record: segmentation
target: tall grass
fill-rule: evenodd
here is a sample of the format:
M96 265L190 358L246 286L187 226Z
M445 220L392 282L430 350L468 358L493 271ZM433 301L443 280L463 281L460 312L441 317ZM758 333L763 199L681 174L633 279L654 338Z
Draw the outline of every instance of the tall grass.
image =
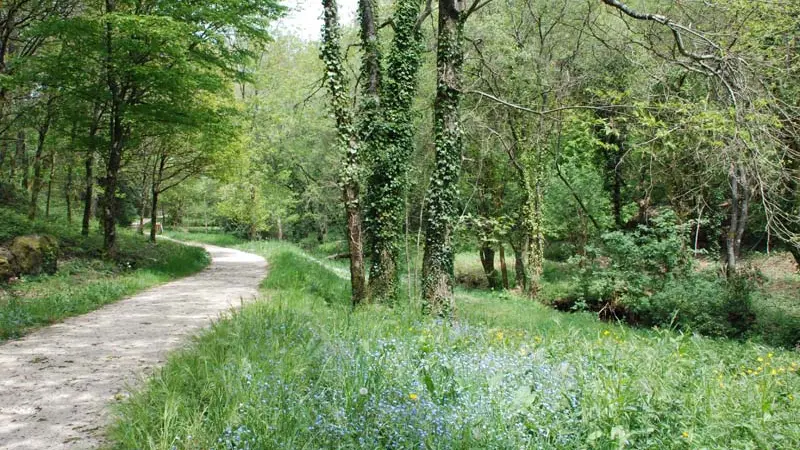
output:
M114 449L426 448L434 449L511 448L800 448L798 353L753 344L716 340L671 332L638 330L599 322L590 314L565 314L504 294L460 292L458 323L449 324L423 317L411 308L368 307L351 312L347 281L289 246L250 242L239 247L265 255L271 263L270 275L262 286L265 300L248 306L198 338L191 348L177 354L138 392L117 406L117 419L110 433Z

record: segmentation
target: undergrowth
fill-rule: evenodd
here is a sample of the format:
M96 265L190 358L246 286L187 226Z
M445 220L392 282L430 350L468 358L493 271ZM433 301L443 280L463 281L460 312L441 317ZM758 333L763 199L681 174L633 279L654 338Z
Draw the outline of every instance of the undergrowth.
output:
M272 268L262 287L265 301L254 303L215 325L186 350L174 355L143 389L118 405L116 423L110 431L114 449L427 448L431 449L512 448L800 448L798 353L753 344L711 339L668 331L638 330L601 322L589 313L564 314L506 293L458 292L459 321L450 325L419 315L416 308L370 306L351 313L347 281L293 247L260 242L243 244L239 248L267 256Z

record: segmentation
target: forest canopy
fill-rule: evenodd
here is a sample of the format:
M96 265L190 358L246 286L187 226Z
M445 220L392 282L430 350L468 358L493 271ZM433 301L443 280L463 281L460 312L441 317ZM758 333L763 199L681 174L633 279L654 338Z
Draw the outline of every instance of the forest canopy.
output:
M800 171L798 26L800 7L794 2L599 0L360 1L354 22L342 18L336 0L321 1L322 28L318 39L306 40L274 25L287 9L274 0L176 1L18 1L4 2L0 19L0 200L34 217L63 214L89 234L95 217L103 234L107 258L117 257L116 228L134 222L230 230L250 239L291 239L330 256L349 259L353 304L418 299L431 315L453 315L457 254L470 253L480 259L482 284L494 289L519 289L528 296L564 308L589 308L644 324L668 324L673 303L652 300L665 290L710 283L727 309L745 308L732 292L760 282L748 263L754 256L784 251L800 264ZM549 261L563 263L571 286L553 287L545 277ZM711 333L733 335L751 326L750 312L739 312L724 327ZM506 267L506 250L514 261Z

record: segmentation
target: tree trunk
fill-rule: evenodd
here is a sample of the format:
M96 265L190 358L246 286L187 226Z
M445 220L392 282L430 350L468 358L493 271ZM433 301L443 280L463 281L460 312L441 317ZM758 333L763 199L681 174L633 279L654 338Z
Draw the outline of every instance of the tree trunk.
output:
M415 143L411 110L417 89L417 76L422 53L421 38L417 22L419 15L420 0L398 0L392 21L394 26L394 34L391 51L388 59L387 80L382 89L380 99L382 125L377 128L372 125L372 133L362 133L362 138L370 155L373 168L367 181L366 224L367 241L371 243L370 294L373 299L394 302L398 293L398 256L403 230L407 168L410 156L413 152ZM380 67L376 62L372 67Z
M526 257L525 256L524 249L528 247L526 242L521 245L512 245L515 258L515 287L521 287L523 291L527 290L528 283L525 262Z
M156 243L157 239L157 226L158 221L157 212L159 196L161 192L161 184L166 162L166 154L162 153L159 158L157 168L154 172L152 177L151 194L151 219L150 242Z
M85 173L86 175L84 189L84 204L82 220L82 230L81 232L83 236L88 236L90 228L94 198L94 145L90 143L90 149L86 157L85 164ZM93 136L90 136L90 140L93 142Z
M541 274L543 269L544 257L544 236L543 199L544 169L541 150L537 149L531 164L531 168L526 171L525 188L526 197L523 209L523 217L527 246L526 250L527 260L524 266L526 270L526 277L525 292L532 299L538 294Z
M117 192L119 180L119 173L122 163L122 155L124 147L123 100L113 60L114 55L113 26L110 20L105 23L106 29L105 41L106 51L105 72L106 80L110 95L109 134L108 154L106 160L106 171L103 181L104 192L101 211L101 218L103 227L104 243L103 250L110 259L118 259L118 248L116 230L116 212L118 208ZM115 0L105 0L106 12L110 14L115 12Z
M8 156L9 148L8 142L4 140L0 144L0 172L2 172L7 156ZM2 136L0 136L0 140L5 138Z
M495 251L490 244L485 242L481 245L480 252L480 259L488 283L488 287L493 290L500 288L500 282L499 275L495 268Z
M50 114L48 113L44 123L38 130L38 138L34 161L34 170L31 191L28 218L33 221L36 217L38 212L38 198L41 192L43 181L44 148L47 134L49 130L50 122Z
M116 230L116 212L118 209L118 203L117 192L119 181L118 177L121 167L123 142L122 144L123 134L120 115L111 112L114 117L111 121L111 141L109 144L109 152L105 176L103 180L104 193L102 202L101 217L103 227L104 241L104 250L107 256L112 259L117 259L118 255L118 248Z
M26 135L24 131L20 130L17 135L16 148L16 160L19 164L19 169L22 171L21 188L29 192L29 172L27 151L26 144Z
M337 5L335 0L323 0L324 16L322 58L326 66L326 80L330 94L333 114L336 121L337 137L337 145L345 155L340 180L346 216L348 246L351 254L350 263L352 301L355 306L362 302L366 295L366 278L363 257L363 236L359 197L360 193L358 175L360 171L359 152L359 143L353 126L352 115L349 109L347 86L342 59Z
M144 236L144 221L146 212L147 202L147 190L148 192L147 174L149 170L149 162L143 171L141 185L142 189L141 194L141 201L142 201L139 213L139 224L137 228L137 233ZM155 184L151 184L151 200L152 198L152 189ZM155 222L151 222L151 229L155 226ZM153 237L151 233L151 239L154 243ZM155 183L155 180L152 181ZM152 217L152 211L151 214Z
M47 191L46 198L46 202L45 217L50 218L50 209L51 205L52 191L53 183L55 175L55 155L54 151L51 155L49 165L50 163L50 170Z
M735 164L731 164L729 176L731 195L731 201L730 222L726 239L726 273L729 278L736 275L738 268L738 260L741 255L741 245L743 236L746 228L749 212L750 193L748 187L746 173Z
M462 15L465 5L462 1L439 0L437 55L437 90L434 108L435 167L427 196L428 201L422 287L426 313L450 318L455 313L454 284L454 257L452 245L452 233L456 216L457 185L463 148L463 132L460 126L461 77L463 57L463 30Z
M151 193L151 228L150 232L149 237L150 242L155 243L157 242L157 234L158 212L157 208L159 199L159 195L158 188L154 186Z
M277 226L278 230L277 237L279 241L283 241L284 238L283 233L283 227L282 220L279 216L277 219Z
M65 192L66 209L67 217L67 221L71 224L73 219L72 214L72 202L73 180L73 171L72 164L68 164L67 169L66 183L64 188Z
M499 255L501 270L501 274L503 286L504 289L508 290L510 286L509 284L509 280L507 266L505 257L505 253L504 244L501 243L499 249Z
M14 183L14 179L16 174L17 164L19 160L19 150L17 147L14 154L10 156L9 169L9 182Z
M793 257L794 258L798 273L799 271L800 273L800 248L796 245L791 245L790 243L789 250Z

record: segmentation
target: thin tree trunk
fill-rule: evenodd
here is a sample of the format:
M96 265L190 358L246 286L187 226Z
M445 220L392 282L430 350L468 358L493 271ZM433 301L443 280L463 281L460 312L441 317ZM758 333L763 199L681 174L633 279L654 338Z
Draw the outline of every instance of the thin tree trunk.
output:
M73 219L72 214L72 202L73 180L73 171L72 164L68 164L67 168L67 172L65 188L65 196L67 217L67 221L71 224Z
M10 156L9 171L9 180L13 185L14 179L16 174L17 164L19 160L19 150L17 146L14 154Z
M159 196L158 187L154 186L151 192L151 228L150 232L149 237L150 242L155 243L157 242L157 234L158 212L157 208L158 206ZM162 226L163 229L163 223Z
M123 121L123 99L121 95L119 84L117 80L113 60L114 51L113 38L113 24L107 20L105 37L106 53L106 80L110 95L109 134L109 143L105 175L103 181L104 192L101 215L104 238L104 250L107 256L112 259L118 259L118 248L116 231L116 212L118 208L117 192L119 180L119 172L121 168L125 131ZM106 12L110 14L115 12L115 0L106 0Z
M93 140L94 142L94 136L90 134L90 148L87 154L85 162L85 176L86 174L84 189L84 204L82 220L82 235L87 236L89 235L92 212L92 208L94 201L94 162L95 154Z
M4 140L0 144L0 172L2 172L7 156L8 156L9 148L8 142ZM4 138L4 136L0 136L0 139L4 139Z
M504 244L501 243L499 249L499 257L500 261L501 273L503 288L507 290L509 289L509 280L507 266L505 257L505 253Z
M729 175L731 198L730 222L726 239L726 272L729 278L736 275L738 268L738 260L741 255L741 245L743 236L746 228L749 212L749 199L750 195L748 190L746 173L734 164L731 164Z
M46 198L46 202L45 217L50 218L50 213L51 203L53 182L55 177L55 161L56 159L54 151L50 158L50 170L47 191Z
M521 287L525 292L528 284L526 267L525 266L525 256L524 249L528 246L527 242L520 245L512 245L515 258L515 287Z
M487 279L488 287L493 290L498 289L500 285L499 275L495 268L495 251L488 242L484 242L481 246L479 254L484 273Z
M158 220L157 216L159 196L161 192L161 184L163 177L164 170L167 158L165 153L161 153L159 157L156 170L153 173L152 179L151 200L151 219L150 242L156 243L157 239L157 226Z
M429 190L426 223L426 240L423 262L423 283L424 310L429 314L451 318L455 313L454 284L454 257L452 243L452 235L456 214L457 185L463 148L463 132L460 126L461 77L463 57L463 31L462 14L464 2L450 0L439 0L437 55L437 92L434 107L434 135L436 164Z
M44 148L50 125L50 119L49 106L52 101L48 101L48 110L44 122L38 131L38 138L34 161L34 170L31 188L30 204L29 205L28 217L31 221L36 218L38 211L38 198L41 192L43 185Z
M24 130L20 130L17 135L16 148L17 161L19 164L19 169L22 171L21 186L25 191L29 191L29 172L27 151L26 142L26 135Z
M146 212L147 202L147 193L148 189L147 176L150 169L149 164L146 164L145 168L142 172L141 189L142 187L141 196L141 200L142 202L139 213L139 224L137 228L137 233L144 236L144 221ZM151 229L155 226L155 222L151 222ZM155 182L153 178L153 184L151 184L151 195L152 193L152 188ZM152 194L151 197L152 200ZM151 214L152 217L152 211Z

